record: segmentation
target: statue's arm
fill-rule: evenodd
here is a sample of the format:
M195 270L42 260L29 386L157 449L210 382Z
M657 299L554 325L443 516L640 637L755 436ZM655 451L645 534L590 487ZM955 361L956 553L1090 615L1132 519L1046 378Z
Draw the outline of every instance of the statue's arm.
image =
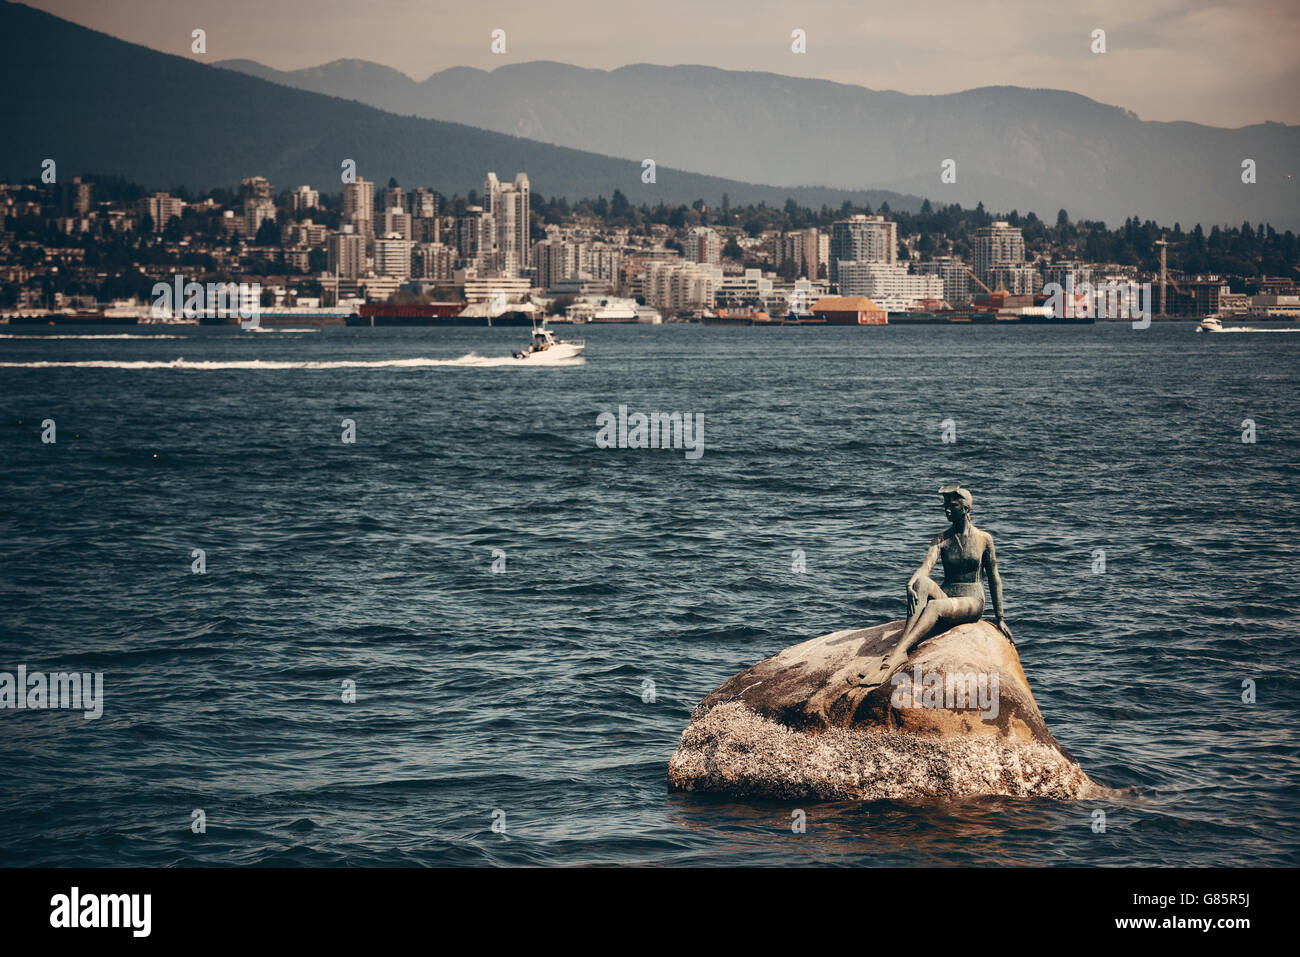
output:
M1010 639L1011 635L1004 621L1004 614L1002 584L997 564L994 542L992 536L986 534L986 546L984 554L984 564L993 604L996 626Z
M909 591L922 578L929 577L940 556L940 543L943 536L936 536L932 541L921 564L908 581Z

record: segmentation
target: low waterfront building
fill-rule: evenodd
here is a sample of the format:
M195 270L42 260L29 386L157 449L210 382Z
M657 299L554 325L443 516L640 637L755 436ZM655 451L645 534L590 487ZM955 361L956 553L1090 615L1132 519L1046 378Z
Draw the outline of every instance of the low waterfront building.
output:
M393 296L405 281L402 277L394 276L378 276L372 275L357 280L357 285L360 292L368 302L385 302Z
M813 304L811 311L814 317L825 320L828 324L845 325L880 325L887 324L887 312L868 297L838 297L824 297Z
M764 276L761 269L751 268L745 270L741 276L725 276L715 291L714 304L720 307L727 308L745 305L757 305L772 296L773 280Z
M549 287L547 291L554 296L563 296L584 297L605 295L613 291L613 283L608 280L595 279L584 275L561 280Z
M1300 295L1268 294L1261 294L1250 297L1247 312L1252 318L1271 319L1295 319L1300 318Z
M455 271L453 281L456 286L463 288L465 300L470 303L482 302L497 296L504 296L508 302L519 302L533 293L532 281L526 277L482 276L474 267L466 267Z

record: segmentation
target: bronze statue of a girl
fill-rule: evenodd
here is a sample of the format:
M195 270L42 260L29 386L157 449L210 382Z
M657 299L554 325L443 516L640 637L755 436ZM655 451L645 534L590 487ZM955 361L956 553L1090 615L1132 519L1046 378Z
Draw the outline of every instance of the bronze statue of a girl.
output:
M858 675L862 685L873 686L882 684L905 662L912 647L924 638L938 625L948 628L982 619L985 606L982 573L987 579L992 597L996 626L1014 645L1014 640L1003 618L1002 586L997 567L992 535L974 526L970 519L973 500L970 492L955 483L939 488L950 527L932 540L922 563L907 583L908 617L901 635L894 648L881 659L878 671ZM939 559L943 564L944 578L940 586L929 575Z

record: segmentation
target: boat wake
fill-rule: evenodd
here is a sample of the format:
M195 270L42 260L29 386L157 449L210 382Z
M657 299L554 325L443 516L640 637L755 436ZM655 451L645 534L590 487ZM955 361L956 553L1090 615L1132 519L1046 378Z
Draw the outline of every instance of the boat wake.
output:
M1220 329L1214 330L1214 334L1241 333L1293 333L1300 332L1300 328L1278 328L1240 327L1229 327Z
M506 367L568 366L583 365L585 361L582 356L551 361L534 361L525 363L511 357L480 357L472 353L457 359L410 358L406 359L299 361L255 360L231 361L202 361L179 358L170 361L150 360L126 361L102 360L60 361L0 362L0 368L91 368L137 370L225 371L230 370L309 370L458 367L475 367L479 368Z

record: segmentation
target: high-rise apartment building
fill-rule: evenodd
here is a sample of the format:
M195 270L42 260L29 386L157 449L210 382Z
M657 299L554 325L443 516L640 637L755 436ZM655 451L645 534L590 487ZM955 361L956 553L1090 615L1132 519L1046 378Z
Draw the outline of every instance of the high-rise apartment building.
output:
M292 204L295 211L319 208L319 192L307 185L301 185L292 192Z
M716 266L721 266L721 243L717 232L711 228L702 226L693 228L689 234L686 246L685 258L693 262Z
M716 292L724 281L720 267L699 263L676 261L651 261L645 265L641 281L642 291L647 304L667 312L676 313L703 309L713 305Z
M462 265L472 265L479 269L485 269L493 250L492 242L493 226L491 218L481 206L468 206L464 213L455 220L455 246Z
M983 280L994 291L1004 291L1014 295L1029 295L1041 292L1042 278L1036 266L1031 263L1013 263L988 267Z
M787 261L793 263L796 274L812 280L819 278L820 269L826 261L830 237L820 233L815 227L782 234L775 239L774 263L779 272Z
M502 276L517 277L529 266L530 240L529 224L530 206L530 185L526 173L517 174L513 183L501 183L495 173L489 172L484 182L483 211L491 220L491 248L487 267Z
M274 193L272 185L265 177L257 176L243 179L240 186L240 196L241 202L251 199L264 200L274 202Z
M74 177L69 193L70 213L83 217L88 215L92 202L92 183L82 181L80 177Z
M375 239L374 272L381 276L410 279L412 270L412 249L414 245L409 239L404 238L397 232Z
M547 290L555 286L562 280L576 277L580 271L583 244L565 241L557 238L548 238L533 245L533 263L535 271L536 287Z
M832 224L829 261L829 278L834 282L838 282L838 264L843 261L860 262L895 263L897 259L897 224L879 215L858 214Z
M406 193L401 187L388 187L383 191L381 199L381 210L386 211L395 208L403 212L408 212L408 198Z
M1025 259L1025 246L1022 231L1005 221L995 221L991 226L978 228L972 250L972 267L976 275L990 287L997 288L990 280L991 269L998 266L1023 264Z
M342 222L354 226L357 233L365 238L373 235L373 217L374 183L360 178L353 182L344 184L343 195Z
M454 260L455 250L440 243L422 243L415 246L412 253L412 278L420 278L430 282L452 282L454 275Z
M414 239L412 225L412 218L410 214L394 206L385 212L382 233L386 236L396 233L403 239Z
M158 192L140 201L139 208L142 217L146 215L152 219L154 232L161 232L172 217L179 217L183 214L184 204L182 200L164 192Z
M417 188L412 191L411 198L411 203L409 211L413 217L423 219L435 219L441 213L441 197L437 192L421 188Z
M330 236L328 243L328 271L341 279L354 280L360 277L365 267L365 236L355 231L353 224L343 224L339 233Z
M917 266L917 272L938 276L943 283L943 298L951 304L969 301L971 297L971 283L966 264L962 260L949 256L921 262Z

